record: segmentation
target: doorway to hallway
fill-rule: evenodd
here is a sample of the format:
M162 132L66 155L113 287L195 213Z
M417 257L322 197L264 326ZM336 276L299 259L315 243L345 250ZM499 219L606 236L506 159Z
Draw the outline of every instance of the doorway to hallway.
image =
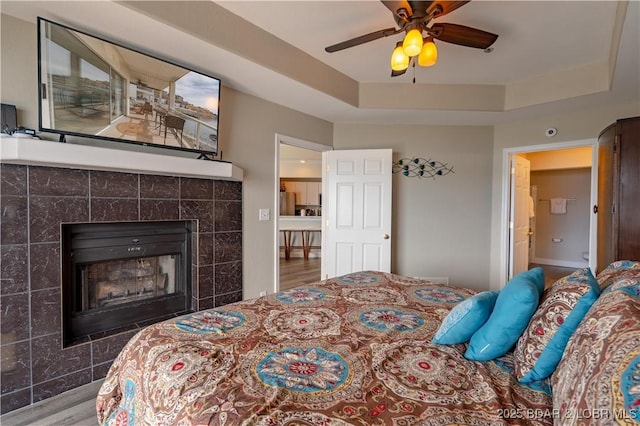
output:
M322 151L331 150L331 147L282 135L276 135L276 179L275 210L278 214L275 223L275 283L275 291L296 287L305 284L320 281L321 269L322 172Z
M525 265L536 264L568 268L567 275L577 268L588 266L594 267L594 261L590 255L595 252L595 220L591 208L596 199L597 185L597 150L592 149L598 141L592 140L576 141L505 149L503 160L503 236L501 273L505 282L512 277L513 263L514 225L511 219L511 206L526 204L511 198L517 196L511 189L511 159L517 156L523 156L531 162L531 171L540 181L534 182L532 177L531 185L537 187L538 192L530 194L536 198L530 198L529 203L533 208L529 214L529 245L533 250L526 254L528 259ZM562 175L573 175L580 170L586 170L586 179L578 172L581 184L577 187L569 185L561 179ZM561 197L567 204L566 212L551 212L550 201ZM555 183L549 183L551 178L556 179ZM579 220L571 220L577 214Z

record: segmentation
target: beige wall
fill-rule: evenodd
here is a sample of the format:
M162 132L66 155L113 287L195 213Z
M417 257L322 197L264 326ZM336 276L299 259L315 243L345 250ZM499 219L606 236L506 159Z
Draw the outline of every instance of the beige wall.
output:
M504 187L503 170L503 159L507 148L526 147L576 141L596 140L602 130L617 119L640 115L640 106L636 103L623 105L613 108L605 108L537 118L532 120L512 122L495 126L494 131L492 186L491 229L491 288L498 289L504 284L506 278L502 273L502 256L505 249L503 243L502 214L502 204ZM545 130L551 127L558 128L558 135L552 138L544 137Z
M583 267L588 266L582 253L589 250L589 235L591 211L591 168L573 168L572 169L531 171L531 185L537 187L535 223L535 249L534 258L529 260L534 263L573 267ZM568 198L566 214L550 214L550 199L557 197Z
M393 268L395 272L421 276L450 276L452 283L476 288L499 287L505 280L500 276L501 254L502 165L504 150L508 148L596 138L600 131L618 118L640 115L640 108L635 104L503 124L494 127L335 125L262 100L223 86L221 104L221 147L225 158L245 169L244 198L244 276L245 297L256 297L260 291L273 289L274 271L274 221L258 222L258 208L266 208L275 209L275 133L327 145L333 144L337 149L358 148L392 148L396 156L421 156L447 162L454 166L455 173L434 180L394 177L394 246ZM37 129L36 24L2 15L1 34L3 42L1 51L0 100L17 106L19 124ZM559 135L551 139L544 136L544 129L556 126ZM137 149L137 146L122 144L121 149ZM95 140L83 140L82 143L100 145ZM175 62L180 63L181 57L174 57ZM178 152L170 155L187 155Z
M450 276L450 283L481 289L499 289L507 280L502 274L503 254L502 210L503 206L503 159L506 149L521 147L532 147L579 141L586 143L595 141L602 130L617 119L640 115L640 105L634 104L539 118L497 125L493 127L437 126L405 126L335 125L334 149L361 148L393 148L395 160L400 156L423 156L447 162L455 167L456 174L440 177L435 181L424 181L394 176L394 201L393 272L415 276ZM557 127L558 135L553 138L547 138L544 131L550 127ZM443 206L456 207L449 210Z
M221 129L229 134L222 134L222 140L229 141L223 145L225 158L244 169L243 218L243 250L244 298L257 297L261 291L273 292L275 275L274 265L275 255L275 234L274 221L278 216L275 206L275 198L280 189L276 182L275 170L276 158L275 149L276 145L275 138L276 133L331 146L332 124L239 92L228 89L222 92ZM271 221L258 221L258 212L260 208L271 208Z
M394 161L404 157L420 157L444 162L454 167L454 173L432 179L409 178L396 173L393 178L392 272L413 276L428 277L449 276L451 284L485 290L489 285L489 252L490 236L492 127L468 126L376 125L336 124L334 134L334 149L392 148Z
M243 276L245 298L257 297L261 291L272 292L274 287L275 231L274 225L275 195L279 189L276 185L275 168L275 137L276 133L331 146L333 127L331 123L283 107L223 86L221 95L220 130L220 145L224 160L230 161L244 169L243 198ZM2 47L1 51L0 98L2 102L17 105L19 124L38 129L37 58L36 24L1 14ZM115 144L94 140L68 137L68 142L96 145L127 150L148 150L169 155L194 156L190 153L142 147L128 144ZM258 208L270 208L272 213L270 221L258 221ZM48 139L57 140L56 135L49 134ZM175 62L180 63L180 57L175 57Z
M18 124L27 127L37 129L38 120L37 51L37 32L35 23L30 23L2 14L0 24L0 33L2 44L0 51L0 98L3 103L16 105L18 116Z

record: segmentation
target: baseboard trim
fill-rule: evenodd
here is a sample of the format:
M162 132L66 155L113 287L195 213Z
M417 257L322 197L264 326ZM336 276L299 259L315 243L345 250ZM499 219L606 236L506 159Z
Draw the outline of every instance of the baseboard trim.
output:
M417 276L416 279L424 280L439 284L443 284L448 285L449 283L449 278L448 276L434 277L427 277Z
M534 259L534 263L538 264L554 266L562 267L575 268L584 268L589 266L586 261L572 261L552 259L543 258L535 257Z

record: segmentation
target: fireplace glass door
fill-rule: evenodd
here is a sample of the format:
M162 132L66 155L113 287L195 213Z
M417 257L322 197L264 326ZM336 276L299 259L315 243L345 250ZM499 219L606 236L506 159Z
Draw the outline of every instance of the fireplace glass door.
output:
M117 260L81 265L80 270L79 301L81 305L75 308L78 312L135 301L168 295L176 292L176 261L179 261L180 254L165 255L132 259Z

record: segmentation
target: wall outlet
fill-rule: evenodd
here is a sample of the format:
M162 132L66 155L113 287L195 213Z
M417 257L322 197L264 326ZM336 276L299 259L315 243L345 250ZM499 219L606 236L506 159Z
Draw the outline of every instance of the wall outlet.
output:
M260 291L259 295L262 297L262 296L266 296L267 295L267 291Z
M270 219L270 209L259 209L259 221L269 221Z

